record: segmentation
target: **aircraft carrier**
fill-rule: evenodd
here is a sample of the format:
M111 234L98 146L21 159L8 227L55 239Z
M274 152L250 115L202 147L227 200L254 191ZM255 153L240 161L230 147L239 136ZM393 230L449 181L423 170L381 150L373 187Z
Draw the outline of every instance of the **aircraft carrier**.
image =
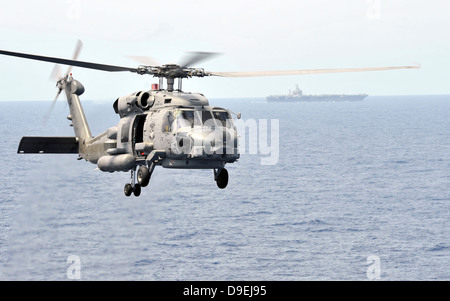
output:
M291 91L286 95L272 95L265 98L269 102L307 102L330 101L361 101L369 95L365 94L356 94L352 95L340 94L332 94L310 95L304 95L302 90L300 90L297 84L295 89Z

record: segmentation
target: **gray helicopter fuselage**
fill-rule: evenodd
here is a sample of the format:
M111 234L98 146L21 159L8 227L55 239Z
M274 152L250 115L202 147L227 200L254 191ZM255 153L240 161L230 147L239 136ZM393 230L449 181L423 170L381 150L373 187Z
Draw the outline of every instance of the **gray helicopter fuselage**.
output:
M89 132L89 127L80 118L76 118L79 124L72 119L75 132L79 139L79 151L80 157L98 165L100 170L109 172L130 170L139 165L148 165L153 162L166 168L204 169L214 169L223 168L226 163L233 163L239 158L237 133L230 112L223 108L209 106L208 99L201 94L177 91L155 90L137 92L117 99L113 106L115 111L120 117L119 124L94 137L80 138L82 134L77 133L77 129L85 129L84 132ZM72 89L70 97L74 107L79 100L78 95ZM78 117L85 115L78 113Z

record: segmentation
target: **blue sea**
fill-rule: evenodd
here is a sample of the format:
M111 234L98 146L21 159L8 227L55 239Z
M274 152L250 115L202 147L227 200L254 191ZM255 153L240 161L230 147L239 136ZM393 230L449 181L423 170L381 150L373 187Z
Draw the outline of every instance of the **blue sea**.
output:
M240 280L320 280L368 281L373 280L450 280L450 96L371 96L360 102L266 103L263 98L241 99L209 99L212 105L225 107L242 114L242 120L267 121L269 134L279 138L278 158L275 164L263 165L261 159L268 156L259 148L256 154L244 149L238 162L227 165L230 178L227 189L217 189L211 170L173 170L157 167L148 187L144 188L140 197L124 197L123 187L130 177L129 173L104 173L88 162L76 160L77 155L20 155L16 153L21 136L72 136L73 132L66 117L70 112L64 101L59 101L46 125L41 124L51 102L0 102L1 161L0 214L0 280ZM94 136L119 122L111 103L85 101L84 108ZM278 120L278 131L270 126L270 120Z

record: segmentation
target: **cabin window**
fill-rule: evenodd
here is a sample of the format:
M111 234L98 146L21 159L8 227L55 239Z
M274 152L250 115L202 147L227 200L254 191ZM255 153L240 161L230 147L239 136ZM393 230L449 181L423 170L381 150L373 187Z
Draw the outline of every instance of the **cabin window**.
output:
M147 115L145 114L143 115L137 115L134 123L135 143L139 143L143 142L143 138L144 126Z
M178 128L188 127L192 128L194 125L194 118L195 120L194 111L192 110L182 110L178 112L177 120L177 124Z
M129 136L130 124L131 123L127 122L123 124L121 131L121 142L124 143L129 142Z

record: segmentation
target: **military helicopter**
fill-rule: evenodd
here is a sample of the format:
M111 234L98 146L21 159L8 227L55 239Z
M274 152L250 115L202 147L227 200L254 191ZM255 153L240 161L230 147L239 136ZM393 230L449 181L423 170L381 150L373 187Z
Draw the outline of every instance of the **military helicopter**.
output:
M182 64L169 64L153 66L143 65L133 68L87 62L77 60L82 44L79 40L72 59L66 59L0 50L0 54L70 66L65 74L57 79L58 91L52 107L64 89L71 114L66 117L71 121L75 136L71 137L22 137L18 147L18 154L78 154L78 160L83 159L97 165L98 169L105 172L131 171L130 182L125 184L124 191L126 196L134 195L139 196L142 188L147 186L156 166L167 168L190 169L212 169L217 186L222 190L227 186L229 175L224 165L236 162L240 156L238 149L238 134L231 115L241 116L227 109L210 105L208 99L202 94L182 91L182 80L186 78L211 76L230 77L273 76L343 72L377 71L385 70L419 68L419 66L404 66L361 68L268 71L234 72L210 72L200 68L189 67L216 54L203 52L192 53L191 57ZM95 136L92 135L79 98L85 91L84 86L71 75L72 66L111 72L130 72L142 75L150 75L159 78L159 83L151 85L151 90L137 92L117 98L113 104L114 112L121 117L118 124ZM179 86L174 88L176 78ZM165 78L167 88L163 88Z

